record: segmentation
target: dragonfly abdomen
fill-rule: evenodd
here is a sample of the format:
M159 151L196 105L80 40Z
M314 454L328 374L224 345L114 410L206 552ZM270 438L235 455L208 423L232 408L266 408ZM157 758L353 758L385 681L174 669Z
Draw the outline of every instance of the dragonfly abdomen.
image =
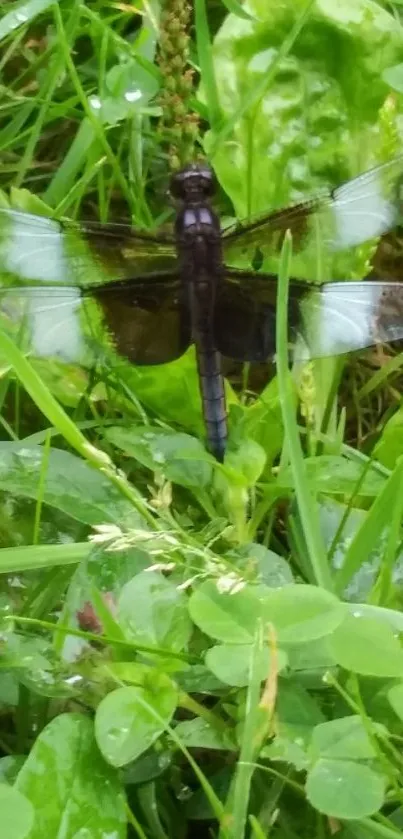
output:
M221 356L211 344L207 336L200 336L196 344L196 355L204 419L207 435L208 446L213 455L221 462L223 461L227 442L227 417L225 399L224 381L221 371ZM203 337L208 339L203 341Z

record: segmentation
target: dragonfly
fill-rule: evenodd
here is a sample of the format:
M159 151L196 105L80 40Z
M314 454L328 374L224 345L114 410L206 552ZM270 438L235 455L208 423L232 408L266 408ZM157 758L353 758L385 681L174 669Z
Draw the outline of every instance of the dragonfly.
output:
M286 230L291 230L297 263L301 256L316 267L316 277L294 276L290 284L288 317L289 345L295 358L317 358L338 355L403 338L403 289L397 230L401 219L403 154L327 192L284 209L223 229L213 207L216 183L212 169L206 163L194 162L171 176L170 192L176 211L172 230L154 233L118 224L78 223L66 220L56 220L0 207L0 328L13 330L14 337L28 336L26 346L33 355L84 363L93 350L94 331L87 326L96 321L114 354L134 365L162 365L179 358L194 343L208 449L222 463L227 445L227 416L222 368L222 356L241 362L267 362L275 353L277 273L267 268L271 258L279 254ZM367 241L375 243L372 279L349 281L343 273L344 255Z

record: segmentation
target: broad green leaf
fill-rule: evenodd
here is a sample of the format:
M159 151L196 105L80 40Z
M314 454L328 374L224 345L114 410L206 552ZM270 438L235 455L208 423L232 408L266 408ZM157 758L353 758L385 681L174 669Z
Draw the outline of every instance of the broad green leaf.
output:
M343 620L345 616L345 607L335 596L323 589L313 586L292 584L276 590L272 590L265 596L263 606L263 618L274 625L280 643L298 644L311 641L331 634L334 630Z
M0 758L0 783L12 786L26 759L26 755L8 755Z
M159 88L158 79L155 74L146 72L143 66L139 65L136 60L127 60L123 63L115 64L107 73L105 86L112 95L103 97L101 101L101 108L96 111L105 124L113 125L129 117L135 118L136 114L140 116L143 110L147 105L150 98L155 96ZM127 91L135 91L137 96L132 99L127 96ZM144 43L144 36L141 41Z
M389 85L395 90L402 94L403 90L403 63L401 63L387 68L383 71L382 76L385 82Z
M3 643L2 656L3 667L18 674L19 680L40 694L51 696L70 696L73 688L61 679L58 680L54 671L58 669L59 663L55 664L55 654L50 640L35 634L23 635L16 632L11 632L5 636ZM8 699L12 699L12 692Z
M268 746L264 747L260 753L260 758L264 758L275 761L285 762L294 766L297 771L305 771L309 766L309 760L306 751L300 743L282 736L276 736L272 742Z
M321 499L319 509L321 531L326 548L331 552L331 559L332 567L337 570L343 566L346 555L353 540L361 527L365 527L365 521L368 515L367 510L352 507L348 504L341 503L330 497ZM385 522L385 528L379 528L375 538L370 538L371 550L366 556L365 562L360 562L359 566L349 582L344 594L348 600L365 601L374 583L385 553L388 536L388 522ZM399 559L397 556L394 568L396 574L399 574Z
M388 625L378 620L366 617L348 615L343 622L335 631L329 640L330 648L338 664L348 670L368 676L387 677L403 677L403 651L397 637Z
M351 761L320 759L308 774L306 785L306 791L308 799L314 808L331 817L342 819L360 819L378 812L384 803L385 782L382 777L367 766Z
M380 427L380 435L374 448L373 453L375 458L386 467L391 470L395 467L397 458L403 453L403 408L401 407Z
M109 428L105 432L106 439L151 470L161 472L166 479L183 486L198 488L206 487L211 481L212 473L212 459L200 441L186 434L175 434L159 427L138 426L129 430L118 427Z
M75 519L90 525L112 522L134 521L135 513L132 506L100 471L95 470L78 457L68 452L53 448L46 457L46 464L43 500L47 504L60 510ZM2 488L12 495L37 499L40 491L40 477L45 455L42 447L20 443L0 442L0 476Z
M235 687L247 686L249 682L253 651L252 645L242 644L222 644L209 649L205 657L206 664L216 677L225 683ZM272 655L269 647L265 646L258 654L254 663L257 673L256 677L261 681L265 680L269 675L272 664ZM277 653L276 666L280 672L287 666L287 655L280 649Z
M183 745L193 748L199 748L225 750L235 751L237 747L230 735L230 730L224 730L216 729L205 720L199 717L195 717L194 719L182 721L175 728L175 733L180 739Z
M158 680L163 690L167 683L170 684L168 677L168 683L166 674L138 661L133 661L121 661L107 662L101 665L96 671L104 676L111 676L116 679L116 682L132 684L144 687L150 686L155 687Z
M157 747L152 748L138 758L124 769L124 776L126 785L140 785L148 783L158 778L166 773L172 763L173 756L169 747L164 751Z
M177 693L168 680L166 686L156 692L140 687L122 687L110 693L103 699L98 707L95 720L95 729L98 745L106 760L113 766L120 767L134 760L151 746L164 731L171 721L177 702Z
M234 471L241 486L250 488L254 486L260 477L264 468L266 461L266 456L264 450L260 444L253 440L249 439L243 439L239 447L235 450L228 449L226 454L225 463L225 467ZM220 474L219 472L216 477L219 478Z
M3 670L0 674L0 707L14 706L15 708L18 704L19 698L19 687L17 674ZM5 664L5 644L3 644L3 667ZM0 762L5 759L6 758L0 758Z
M204 694L212 693L223 688L223 683L215 677L209 669L203 664L197 664L192 666L188 666L175 674L175 681L181 689L188 693L197 693Z
M144 571L131 579L123 588L119 597L118 608L119 621L128 637L140 643L159 646L176 651L182 651L186 646L192 630L187 608L187 598L170 580L165 578L161 573Z
M403 682L397 684L390 688L387 694L388 699L393 709L400 719L403 720Z
M271 465L280 452L283 443L284 433L278 389L277 379L275 378L269 382L256 400L249 405L245 406L239 419L242 435L250 437L262 446L266 456L266 462Z
M403 633L403 613L395 609L377 606L370 603L348 603L347 606L347 612L353 617L363 617L370 618L383 623L388 627L392 629L397 633Z
M0 822L2 835L8 839L24 839L31 836L31 831L34 821L34 809L30 801L14 787L9 786L0 782Z
M262 612L262 605L257 595L250 589L244 589L230 593L219 590L216 583L212 581L205 581L192 594L189 601L189 613L195 624L206 634L222 642L245 644L252 643L260 616Z
M164 365L135 367L128 365L125 371L125 382L128 388L132 390L145 406L167 421L180 424L181 428L204 439L205 435L194 348L190 348L179 360ZM237 402L237 398L230 385L226 381L226 393L228 403Z
M12 32L33 20L38 15L52 6L55 0L22 0L24 1L14 4L10 11L3 16L0 21L0 41Z
M215 583L209 581L201 585L192 595L189 602L189 608L192 619L206 634L223 642L243 644L251 643L260 616L266 625L273 624L280 644L285 643L303 643L328 635L343 621L345 614L345 607L338 599L328 592L315 586L303 585L287 585L280 589L273 590L260 586L259 595L251 589L245 588L234 593L220 592Z
M250 542L240 545L225 554L225 558L232 564L243 571L243 574L249 579L256 580L265 584L270 588L277 588L293 582L293 575L289 564L285 558L268 549L263 545L256 542Z
M284 742L286 741L290 744L296 743L305 751L308 747L315 726L323 722L325 718L319 704L296 679L280 681L276 707L277 732Z
M287 651L289 667L298 674L298 671L309 671L312 673L316 671L319 675L333 667L337 666L333 655L329 647L329 638L332 637L328 635L324 637L304 644L287 645Z
M391 525L394 533L393 542L389 547L396 554L399 550L398 526L403 510L403 495L402 491L403 469L403 458L396 461L395 467L388 477L379 493L373 502L361 527L356 533L347 549L343 563L335 577L335 583L338 591L342 591L361 566L364 560L369 556L384 530L388 531Z
M313 491L327 493L346 494L350 495L359 487L359 496L376 496L382 489L385 483L385 477L374 469L369 469L362 481L363 465L343 457L331 456L305 458L304 463L308 479ZM293 480L291 470L287 468L279 473L279 485L285 488L293 489Z
M62 836L69 838L78 837L85 830L92 839L105 839L106 834L121 839L126 836L126 818L123 788L116 772L105 763L95 743L92 722L87 716L75 714L60 714L38 736L18 776L15 786L32 803L35 813L35 821L28 839L41 839Z
M361 718L357 714L347 717L343 717L319 724L313 729L311 744L312 753L316 756L327 758L351 760L368 760L376 757L376 752Z

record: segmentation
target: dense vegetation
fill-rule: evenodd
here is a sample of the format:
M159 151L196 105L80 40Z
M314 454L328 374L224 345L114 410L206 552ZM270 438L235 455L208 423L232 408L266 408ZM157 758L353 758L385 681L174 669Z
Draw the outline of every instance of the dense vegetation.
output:
M103 356L95 371L27 357L1 331L0 554L1 587L0 756L0 826L4 839L93 839L193 837L302 839L398 837L403 829L403 618L401 610L403 478L402 385L398 348L373 350L353 359L323 360L288 373L282 307L289 274L311 279L309 258L291 257L287 240L281 257L263 252L265 267L280 273L277 369L226 369L231 443L223 466L206 452L193 350L163 368L135 368ZM403 41L399 9L365 0L260 0L183 4L139 3L67 0L4 0L0 5L0 203L31 212L105 221L127 218L146 229L169 221L172 213L165 196L170 169L188 156L204 153L215 169L220 187L217 203L224 223L287 204L336 184L397 154L402 134ZM346 279L364 276L372 253L366 248L345 255Z

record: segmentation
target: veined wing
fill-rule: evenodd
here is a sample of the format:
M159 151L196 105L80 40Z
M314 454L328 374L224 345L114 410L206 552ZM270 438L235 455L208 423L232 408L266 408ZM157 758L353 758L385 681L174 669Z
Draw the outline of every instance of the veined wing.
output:
M403 338L403 284L371 281L329 283L319 287L295 281L290 283L288 319L289 329L289 345L293 357L302 359L332 356L359 350L380 343L389 343ZM238 361L263 362L273 357L275 353L277 281L274 275L260 276L241 271L229 271L218 293L215 312L215 333L217 348L221 353Z
M175 249L171 237L158 237L135 231L127 225L86 223L80 224L69 221L59 221L0 207L0 277L4 283L22 281L85 286L92 283L151 275L161 270L172 271L176 265Z
M245 226L241 225L233 229L224 232L223 241L225 260L229 265L248 255L253 259L258 248L264 255L278 253L286 230L290 229L293 235L293 248L295 252L315 251L316 262L319 246L323 253L335 254L384 235L395 228L402 218L402 202L403 154L391 160L349 181L334 190L307 201L260 218ZM322 275L317 279L323 281L332 277Z
M152 283L133 280L107 284L83 290L73 286L29 286L0 289L0 327L11 335L23 350L35 357L50 358L87 365L92 364L102 348L112 350L114 354L136 364L145 365L165 363L179 357L187 348L190 342L190 322L187 311L180 298L179 285L175 275L161 274L159 280Z
M403 339L403 284L373 281L360 282L345 282L325 284L322 288L313 290L301 299L300 304L301 317L295 331L305 344L311 358L338 355L366 348L378 344L391 343ZM297 356L305 355L302 343L296 346Z

